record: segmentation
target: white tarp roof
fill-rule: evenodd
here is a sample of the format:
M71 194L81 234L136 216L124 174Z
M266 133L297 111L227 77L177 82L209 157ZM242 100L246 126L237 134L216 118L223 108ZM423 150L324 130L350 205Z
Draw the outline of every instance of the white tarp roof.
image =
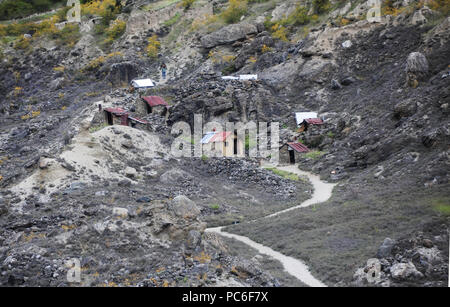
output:
M222 79L225 80L239 80L239 77L229 76L223 76Z
M150 79L141 79L137 80L133 80L130 84L136 88L140 88L153 87L155 86L154 82Z
M246 75L240 75L239 78L241 80L256 80L258 79L256 74L248 74Z
M210 139L217 133L215 132L207 132L203 138L202 137L201 144L205 144L209 143Z
M232 76L223 76L222 79L225 80L242 80L240 81L249 80L256 80L258 79L256 74L248 74L246 75L239 75L238 77Z
M306 119L314 118L318 118L318 114L315 112L299 112L295 113L295 115L296 120L298 126L299 125Z

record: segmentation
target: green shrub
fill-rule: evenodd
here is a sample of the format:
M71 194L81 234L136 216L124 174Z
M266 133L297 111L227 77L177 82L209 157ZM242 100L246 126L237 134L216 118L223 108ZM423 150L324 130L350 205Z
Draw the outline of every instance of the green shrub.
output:
M63 22L67 20L67 14L70 9L70 7L66 6L61 9L57 11L56 15L58 16L58 20L59 22Z
M22 18L33 14L47 11L53 6L57 3L62 3L67 1L65 0L6 0L0 3L0 20L7 20L11 19Z
M153 35L153 36L148 39L147 51L147 55L151 58L157 58L158 54L161 44L158 40L158 38L156 34Z
M296 174L287 171L276 169L278 168L267 168L267 170L271 171L277 175L281 177L289 180L298 181L300 180L300 177Z
M314 159L314 160L319 158L323 156L326 153L321 151L315 150L313 151L307 152L305 155L306 158L310 159Z
M271 29L272 33L272 37L279 39L286 42L288 41L287 34L288 36L288 32L287 28L282 25L278 24L275 24Z
M250 137L247 133L245 136L245 150L247 151L252 148L255 148L257 145L257 143L254 137L250 138Z
M328 0L313 0L313 8L315 13L317 14L321 14L327 12L330 8L330 1Z
M248 9L247 4L247 0L229 0L229 4L227 8L223 11L221 15L226 23L234 23L238 22L243 15L246 14Z
M173 17L164 22L163 25L169 27L173 25L178 21L181 16L180 13L176 13Z
M289 24L298 25L304 25L309 23L310 21L310 17L308 16L308 12L307 8L301 5L298 5L293 13L292 13L288 16L287 21Z
M113 41L121 36L122 36L125 31L126 27L126 22L121 20L115 20L106 30L106 34L109 40Z
M450 14L450 0L431 0L427 5L432 9L441 13L442 15L447 16Z
M183 6L185 10L188 10L192 5L195 1L196 0L182 0L181 4L182 8Z
M14 49L21 50L29 50L31 47L31 39L30 39L23 37L21 38L15 42L14 47Z
M446 216L450 216L450 198L449 198L443 197L445 198L436 198L431 200L431 203L434 210L441 214Z
M58 44L71 47L75 45L81 37L78 24L66 24L64 28L56 33L54 37L56 38Z
M210 205L210 208L214 210L218 210L220 207L220 205L218 204L214 204Z

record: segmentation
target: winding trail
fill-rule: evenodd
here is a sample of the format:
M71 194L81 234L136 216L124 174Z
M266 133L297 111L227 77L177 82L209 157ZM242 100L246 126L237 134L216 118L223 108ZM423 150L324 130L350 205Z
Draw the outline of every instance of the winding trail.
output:
M226 232L222 230L225 226L220 227L210 228L204 230L207 232L216 233L229 238L233 238L255 249L261 254L267 255L281 262L286 272L290 274L309 286L314 287L326 287L326 285L312 275L309 270L307 265L300 260L285 255L259 243L252 241L250 238L243 236ZM315 189L311 198L303 202L299 205L283 210L249 222L254 222L273 217L278 216L290 211L309 206L326 201L331 197L335 184L327 183L320 180L320 177L311 173L299 170L297 165L288 165L290 166L276 167L277 169L290 172L302 176L307 176Z

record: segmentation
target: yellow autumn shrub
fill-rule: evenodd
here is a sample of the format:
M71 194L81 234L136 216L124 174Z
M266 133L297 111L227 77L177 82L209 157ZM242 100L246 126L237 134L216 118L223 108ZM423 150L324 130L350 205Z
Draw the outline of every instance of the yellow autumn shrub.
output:
M159 55L158 54L161 44L158 40L158 38L156 34L155 34L148 39L148 44L146 50L147 51L147 55L152 58L155 58Z

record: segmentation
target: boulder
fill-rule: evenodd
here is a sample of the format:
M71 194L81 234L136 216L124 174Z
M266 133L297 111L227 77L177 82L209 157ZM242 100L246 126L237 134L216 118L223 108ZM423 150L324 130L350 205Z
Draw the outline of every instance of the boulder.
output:
M200 214L200 210L192 200L183 195L179 195L173 199L169 205L169 209L173 212L174 212L176 216L186 218L195 219Z
M443 260L441 256L441 254L438 248L436 247L431 248L423 247L424 248L419 248L416 252L422 261L425 261L433 265L440 264Z
M342 47L346 49L351 47L353 45L351 41L349 40L347 40L342 43Z
M168 171L161 175L160 180L162 182L168 184L179 182L184 179L187 179L191 177L190 175L183 171L178 169L172 169Z
M0 216L5 215L8 213L8 208L6 204L2 204L1 202L2 202L0 198Z
M51 80L49 87L51 91L55 91L62 88L65 78L63 77L61 77L56 79L52 81Z
M337 80L333 79L331 83L331 88L334 90L338 90L342 88L342 85Z
M124 208L117 207L113 208L113 214L116 216L124 218L128 217L128 210L125 208Z
M131 167L127 167L124 172L126 177L130 178L134 178L137 174L137 173L136 169L135 169Z
M411 24L414 25L421 25L426 23L427 21L426 17L423 15L422 11L419 10L415 12L411 20Z
M129 62L124 62L120 63L116 63L111 65L110 70L108 77L108 79L113 85L114 86L121 86L125 84L128 84L134 79L138 76L138 68L135 63Z
M240 22L242 23L234 24L230 25L223 28L210 34L205 35L201 39L201 45L205 48L212 48L219 45L230 44L236 41L246 38L247 35L254 34L258 33L257 27L253 25L246 22Z
M294 12L296 6L295 3L281 3L283 4L277 6L272 12L272 17L271 22L275 22L287 17L288 16L292 13Z
M40 169L44 169L48 168L49 164L50 166L51 160L46 158L41 158L39 162L39 167Z
M385 258L390 256L391 255L391 251L395 243L395 241L389 238L385 238L382 244L379 248L377 253L377 257L381 259L381 258Z
M394 279L398 281L410 280L419 279L423 277L423 274L417 270L413 263L409 262L407 263L399 263L395 264L390 268L391 276Z
M411 79L415 77L418 81L419 81L424 78L428 74L429 70L429 64L427 59L424 54L423 54L419 52L412 52L414 53L410 53L407 59L406 67L406 71L409 77L407 78Z
M394 116L399 119L403 117L408 117L412 115L416 112L417 108L417 106L416 102L410 100L406 100L401 102L400 102L394 106Z
M351 84L356 82L355 78L354 78L350 76L349 77L345 77L345 78L341 80L341 84L345 86L351 85Z

